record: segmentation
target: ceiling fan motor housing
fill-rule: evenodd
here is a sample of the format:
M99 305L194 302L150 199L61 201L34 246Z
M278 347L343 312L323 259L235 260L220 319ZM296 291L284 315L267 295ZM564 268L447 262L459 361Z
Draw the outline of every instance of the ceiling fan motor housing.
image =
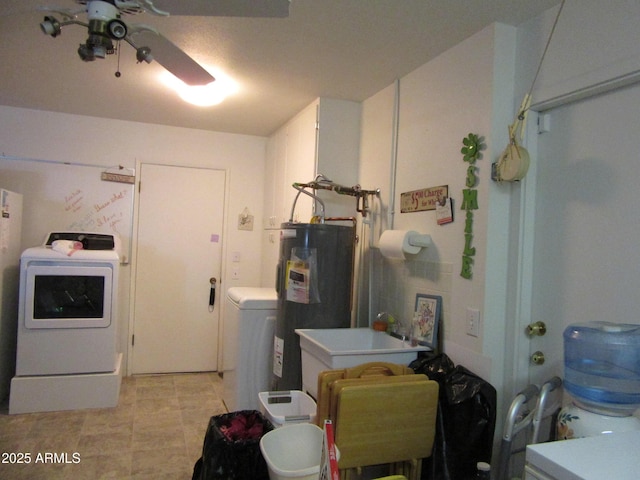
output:
M115 5L105 1L96 0L87 2L87 15L89 22L88 30L89 34L86 44L81 44L78 50L80 57L85 61L93 61L96 57L103 58L108 54L114 53L113 39L119 40L124 38L127 33L126 25L119 18L119 12Z
M89 20L101 20L107 23L111 20L115 19L119 17L119 12L115 5L112 3L100 0L95 0L87 2L87 16Z

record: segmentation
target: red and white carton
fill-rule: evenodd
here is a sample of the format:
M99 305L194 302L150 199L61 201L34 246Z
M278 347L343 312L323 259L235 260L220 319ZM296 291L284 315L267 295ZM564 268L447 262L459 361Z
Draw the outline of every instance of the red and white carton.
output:
M338 455L334 440L334 434L333 425L331 420L324 420L324 432L319 477L320 480L340 480L338 464Z

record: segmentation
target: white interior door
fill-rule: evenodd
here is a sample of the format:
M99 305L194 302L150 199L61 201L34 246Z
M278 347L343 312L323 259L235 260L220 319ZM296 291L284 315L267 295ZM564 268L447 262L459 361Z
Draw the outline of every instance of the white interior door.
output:
M224 214L225 172L216 170L147 164L142 164L140 171L141 185L139 203L133 322L134 332L132 351L132 373L155 373L209 371L217 370L217 359L220 303L223 295L217 294L214 309L209 306L210 278L220 279L221 263L221 244Z
M532 310L532 321L544 321L547 327L545 336L531 338L530 354L539 351L545 353L544 365L529 364L530 383L540 384L554 375L563 376L563 330L572 323L600 320L622 323L638 323L638 306L640 251L637 244L640 233L640 212L635 201L640 171L640 158L638 152L637 125L640 108L640 84L559 107L549 112L551 131L539 136L538 147Z

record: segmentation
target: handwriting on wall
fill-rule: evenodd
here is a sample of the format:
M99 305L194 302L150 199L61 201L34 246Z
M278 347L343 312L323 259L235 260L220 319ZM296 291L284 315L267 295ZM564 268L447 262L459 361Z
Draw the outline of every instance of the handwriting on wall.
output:
M100 180L105 167L64 163L12 157L0 156L0 172L2 180L2 187L22 194L24 198L23 219L23 243L26 247L38 245L50 231L81 231L103 233L113 233L119 235L123 249L123 261L128 262L132 229L134 185Z
M102 196L93 197L92 201L88 201L83 188L74 188L64 196L64 210L67 214L74 213L73 217L68 223L66 228L73 230L89 231L93 230L100 231L109 231L122 236L127 233L124 229L129 228L126 224L127 218L123 210L129 208L131 204L130 198L131 188L124 187L114 192L107 192Z

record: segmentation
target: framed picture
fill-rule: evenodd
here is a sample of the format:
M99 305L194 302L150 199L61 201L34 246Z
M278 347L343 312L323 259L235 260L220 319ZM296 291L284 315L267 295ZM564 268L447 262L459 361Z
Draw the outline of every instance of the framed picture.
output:
M413 319L413 333L419 344L430 347L434 350L437 350L438 330L440 320L442 303L442 297L438 296L417 293Z

